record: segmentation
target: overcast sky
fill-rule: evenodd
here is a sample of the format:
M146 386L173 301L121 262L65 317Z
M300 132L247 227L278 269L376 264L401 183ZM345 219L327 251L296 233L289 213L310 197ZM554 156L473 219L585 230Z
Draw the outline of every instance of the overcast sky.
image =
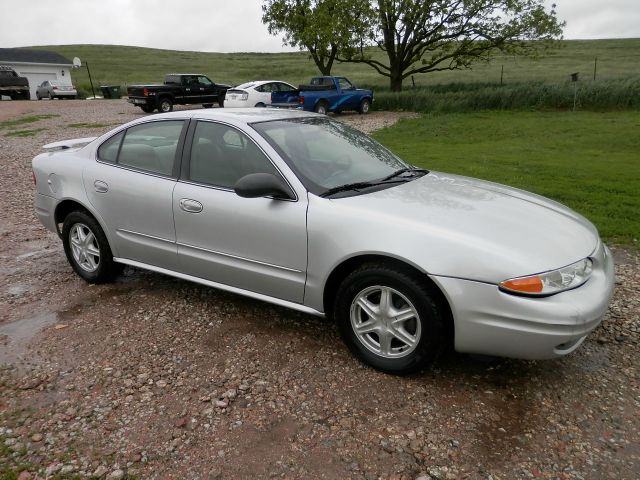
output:
M170 49L218 52L254 51L276 52L285 50L279 37L270 36L261 21L261 0L82 0L19 0L13 9L4 9L0 21L0 48L24 46L72 44L118 44ZM640 37L640 0L556 0L558 16L567 21L564 37L570 39ZM549 5L554 2L546 0Z

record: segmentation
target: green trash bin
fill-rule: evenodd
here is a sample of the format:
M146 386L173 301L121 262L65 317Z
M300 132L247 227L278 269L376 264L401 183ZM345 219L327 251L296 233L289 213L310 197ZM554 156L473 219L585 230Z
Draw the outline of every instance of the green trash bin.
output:
M103 96L106 99L120 99L121 97L120 86L118 85L114 86L112 85L110 86L100 86Z

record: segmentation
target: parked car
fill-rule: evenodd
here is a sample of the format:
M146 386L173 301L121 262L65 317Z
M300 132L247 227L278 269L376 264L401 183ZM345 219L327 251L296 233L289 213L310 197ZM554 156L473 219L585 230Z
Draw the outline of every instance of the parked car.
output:
M368 113L373 99L373 92L369 90L358 89L345 77L322 76L312 78L309 85L300 85L298 89L290 91L273 92L271 101L273 107L286 108L295 108L325 114L329 112L339 113L345 110L355 110L361 113Z
M43 98L48 98L52 101L54 98L65 99L73 99L77 98L77 91L74 85L64 84L58 81L43 81L37 88L36 93L36 97L39 101Z
M224 106L225 93L231 86L223 84L217 84L204 75L200 74L167 74L163 85L133 85L128 87L128 102L139 107L146 113L150 113L157 109L160 112L171 112L175 104L201 104L206 108L212 107L216 102L220 107Z
M271 96L272 92L291 92L297 89L293 86L283 81L266 80L268 81L254 81L245 83L232 88L227 91L225 98L225 108L252 107L265 107L271 104Z
M22 77L10 67L0 65L0 100L2 96L8 96L13 100L30 100L30 92L28 80L26 77Z
M123 124L99 138L78 139L51 144L33 160L36 214L45 227L60 234L67 258L75 272L86 281L97 283L112 280L120 265L132 265L313 314L334 317L347 347L368 364L390 373L409 373L430 364L450 341L458 351L530 359L556 358L574 351L600 322L608 306L614 283L613 257L590 222L568 208L537 195L498 184L412 167L363 133L319 114L273 109L185 110Z

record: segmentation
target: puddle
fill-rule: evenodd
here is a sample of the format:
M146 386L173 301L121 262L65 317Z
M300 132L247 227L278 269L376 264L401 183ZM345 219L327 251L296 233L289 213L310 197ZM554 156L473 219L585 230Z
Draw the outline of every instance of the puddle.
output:
M0 364L7 364L14 363L18 361L25 360L25 355L27 352L27 347L31 340L42 330L56 323L58 319L58 313L46 313L34 317L23 319L9 323L0 325Z

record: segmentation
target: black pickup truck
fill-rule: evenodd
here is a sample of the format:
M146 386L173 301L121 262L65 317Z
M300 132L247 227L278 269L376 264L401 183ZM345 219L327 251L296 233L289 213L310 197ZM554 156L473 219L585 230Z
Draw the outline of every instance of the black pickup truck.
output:
M0 65L0 100L3 95L8 96L13 100L23 99L26 100L30 100L30 92L28 80L26 77L21 77L10 67Z
M145 113L151 113L156 109L160 112L168 112L172 110L174 104L201 104L206 108L211 108L215 102L223 108L226 91L232 86L221 84L216 84L203 74L167 74L163 85L133 85L128 87L128 102L140 107Z

